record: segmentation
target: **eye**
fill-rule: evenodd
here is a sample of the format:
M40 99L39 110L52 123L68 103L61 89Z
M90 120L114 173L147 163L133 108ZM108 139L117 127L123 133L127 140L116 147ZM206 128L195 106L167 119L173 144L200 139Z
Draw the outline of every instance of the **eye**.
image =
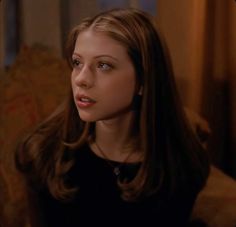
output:
M79 59L72 59L72 66L73 68L77 68L81 66L81 63Z
M101 62L98 64L98 68L99 68L104 71L107 71L112 69L113 67L111 64L103 62Z

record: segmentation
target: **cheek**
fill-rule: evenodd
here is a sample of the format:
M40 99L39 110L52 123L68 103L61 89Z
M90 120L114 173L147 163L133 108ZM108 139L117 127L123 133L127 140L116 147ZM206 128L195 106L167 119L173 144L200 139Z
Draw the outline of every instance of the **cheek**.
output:
M107 90L106 89L107 98L109 99L109 103L110 103L115 106L118 105L123 105L127 106L131 104L133 99L135 87L135 85L131 80L131 83L118 83L114 85L111 89Z
M70 79L72 91L74 94L75 86L75 82L72 74L71 73L71 78Z

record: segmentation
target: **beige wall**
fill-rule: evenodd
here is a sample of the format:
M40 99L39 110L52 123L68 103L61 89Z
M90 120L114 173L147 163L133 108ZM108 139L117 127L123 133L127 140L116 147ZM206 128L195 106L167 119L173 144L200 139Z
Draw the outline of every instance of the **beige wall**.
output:
M230 34L229 35L230 39L229 48L230 49L229 54L229 64L230 70L229 70L231 74L230 79L231 83L230 83L232 87L231 92L232 90L232 95L234 98L233 107L232 105L234 112L234 125L236 126L236 3L234 3L233 0L230 4L230 15L229 20L235 22L233 23L232 23L229 29ZM236 132L235 130L235 134L236 136ZM236 142L236 138L235 136L235 140ZM236 131L236 127L235 128Z
M161 30L163 33L168 45L172 59L175 74L181 89L182 96L186 105L199 112L201 96L196 94L201 94L202 72L202 68L198 66L202 64L204 31L204 27L200 26L205 18L205 1L193 0L157 0L157 20Z
M61 46L60 13L60 0L49 0L51 1L45 0L36 1L28 0L20 0L21 6L21 32L22 42L28 45L32 45L36 43L40 43L49 47L53 49L56 53L61 54Z
M70 15L69 13L69 19L70 27L72 27L78 24L83 18L97 14L98 12L102 10L99 5L97 0L91 0L87 1L79 0L72 0L68 1ZM138 0L129 0L128 2L131 7L139 7Z
M95 15L99 10L98 7L97 2L96 0L84 1L80 1L76 0L78 1L69 1L69 13L70 11L69 18L69 22L72 27L78 24L82 19L86 17Z
M209 145L213 160L227 172L236 177L236 28L236 2L232 0L216 0L212 1L204 0L157 0L157 20L163 32L170 50L175 74L180 88L180 92L185 104L186 105L204 116L208 121L212 130Z
M4 57L4 34L3 36L4 32L4 26L3 22L4 18L4 1L2 2L0 2L0 71L2 70Z
M231 116L232 120L232 124L230 128L232 131L231 137L232 145L231 143L232 155L232 167L236 178L236 2L231 1L229 4L230 14L229 20L233 22L230 27L229 30L230 43L229 44L229 65L230 79L229 77L230 83L230 91L232 114Z

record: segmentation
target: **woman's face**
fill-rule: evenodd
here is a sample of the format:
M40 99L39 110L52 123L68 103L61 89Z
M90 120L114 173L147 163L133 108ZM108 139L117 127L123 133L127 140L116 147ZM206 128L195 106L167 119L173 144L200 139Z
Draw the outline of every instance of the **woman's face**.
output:
M79 34L77 38L72 59L73 65L73 69L71 77L72 89L75 103L81 119L88 122L92 122L100 120L107 120L122 117L131 112L131 106L136 86L136 80L135 69L125 48L120 43L106 35L101 33L95 32L91 30L86 30Z

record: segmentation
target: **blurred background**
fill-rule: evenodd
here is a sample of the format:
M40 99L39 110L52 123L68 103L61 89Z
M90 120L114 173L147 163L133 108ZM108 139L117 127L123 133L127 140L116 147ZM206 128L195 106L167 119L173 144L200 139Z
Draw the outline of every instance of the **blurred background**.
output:
M0 187L7 188L9 198L16 193L9 185L9 181L17 183L17 179L8 175L13 169L7 170L6 166L11 166L12 152L16 142L24 133L52 111L64 97L68 81L69 72L63 58L63 53L67 35L71 28L80 22L82 18L93 15L105 9L116 7L135 7L148 12L154 16L165 38L170 51L177 83L184 105L197 113L208 122L211 132L208 143L208 148L213 163L226 174L236 179L236 28L236 2L232 0L114 0L40 0L36 1L28 0L0 0L0 7L0 148ZM4 202L7 198L0 198L0 204ZM11 210L9 207L3 209ZM13 202L9 206L14 206Z

